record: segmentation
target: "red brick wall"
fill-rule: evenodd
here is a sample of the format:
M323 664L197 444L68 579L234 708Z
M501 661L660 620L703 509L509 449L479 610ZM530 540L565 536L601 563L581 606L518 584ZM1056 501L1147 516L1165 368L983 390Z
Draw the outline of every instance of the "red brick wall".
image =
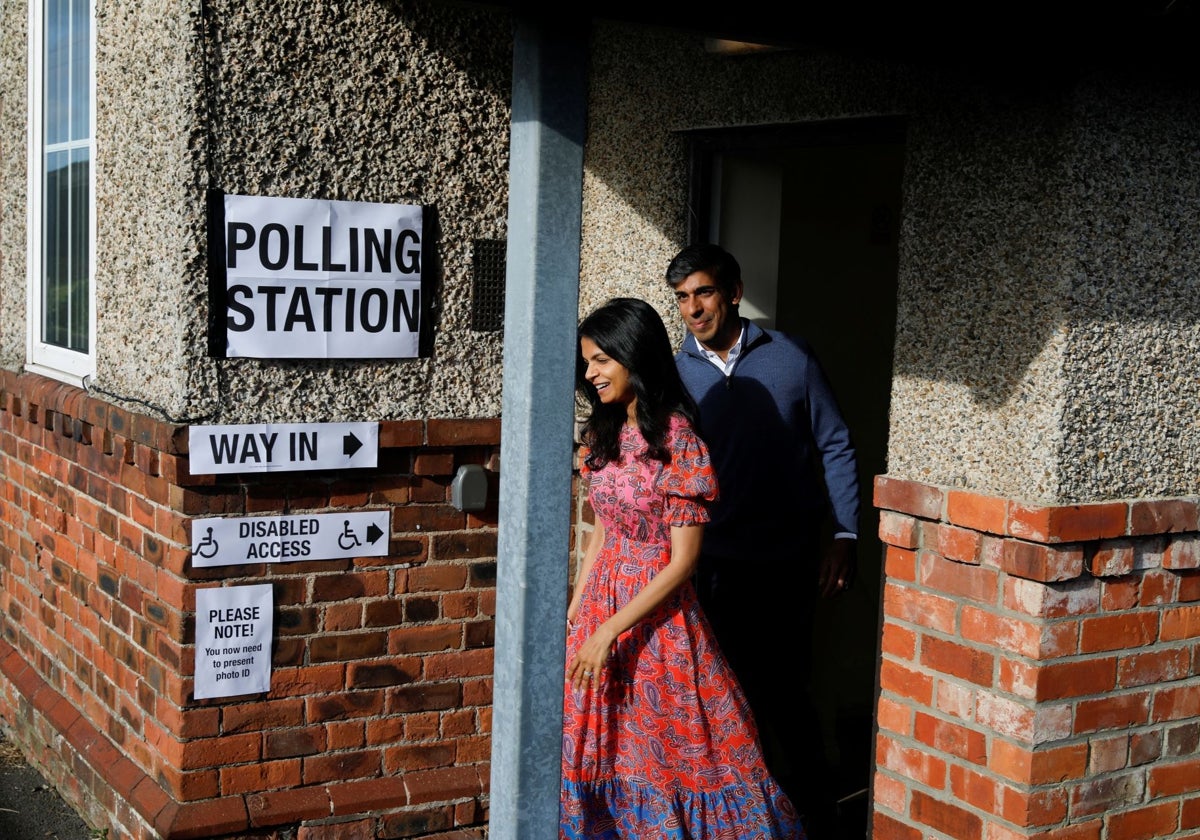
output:
M1195 498L1042 506L882 476L876 479L875 494L886 551L873 824L874 840L916 840L927 837L1067 840L1200 837L1200 506Z
M481 514L461 513L450 504L450 483L459 465L498 463L498 420L442 420L382 423L377 469L246 476L189 476L186 429L91 398L85 391L31 374L0 373L0 719L8 732L90 823L118 838L253 836L264 838L476 838L484 835L489 774L496 534L496 483ZM189 556L191 519L219 515L259 515L387 508L391 513L390 552L384 557L192 569ZM202 701L192 699L195 590L222 583L273 583L276 609L270 693Z
M381 427L380 467L373 470L255 476L189 476L185 428L119 408L49 379L0 371L0 718L6 729L93 826L110 828L110 838L253 836L302 840L483 837L487 821L497 489L481 516L459 512L449 504L449 482L461 463L497 464L500 424L493 420L386 422ZM883 476L875 483L881 538L887 547L873 823L874 838L1200 838L1200 503L1187 498L1044 507ZM188 553L190 520L198 517L384 508L393 516L388 557L192 570ZM223 583L275 583L277 616L271 692L267 695L192 701L195 590Z

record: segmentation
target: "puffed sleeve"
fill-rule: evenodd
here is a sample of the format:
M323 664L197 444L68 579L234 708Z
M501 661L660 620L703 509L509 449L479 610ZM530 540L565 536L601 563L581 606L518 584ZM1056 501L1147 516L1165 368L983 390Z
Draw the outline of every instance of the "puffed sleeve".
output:
M671 454L671 461L664 466L660 479L660 487L666 495L665 518L669 526L682 526L706 523L711 519L707 504L718 499L718 485L707 447L684 418L678 418L673 421L668 443Z

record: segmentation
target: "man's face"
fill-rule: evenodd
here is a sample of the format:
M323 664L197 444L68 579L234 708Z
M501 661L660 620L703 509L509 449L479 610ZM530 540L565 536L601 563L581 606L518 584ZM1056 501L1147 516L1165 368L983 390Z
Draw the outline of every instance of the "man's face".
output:
M731 297L727 297L720 289L714 277L708 271L699 271L689 275L674 288L677 305L687 328L703 346L716 352L723 353L731 348L740 335L741 323L734 310L742 295L742 285L738 283Z

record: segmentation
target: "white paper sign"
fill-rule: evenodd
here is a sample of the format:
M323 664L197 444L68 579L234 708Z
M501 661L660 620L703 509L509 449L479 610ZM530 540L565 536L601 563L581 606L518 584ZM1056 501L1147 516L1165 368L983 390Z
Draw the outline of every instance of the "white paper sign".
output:
M200 699L266 692L270 690L271 654L273 631L273 593L271 584L199 589L196 594L195 699Z
M274 197L225 195L224 202L227 356L262 358L401 358L418 356L421 313L421 254L423 213L421 206Z
M386 556L389 548L390 520L389 510L262 517L229 518L223 517L194 519L192 523L192 563L194 567L211 567L240 564L286 562L369 556Z
M376 467L378 459L379 424L374 422L213 425L189 427L189 470L193 475L231 473L287 471Z

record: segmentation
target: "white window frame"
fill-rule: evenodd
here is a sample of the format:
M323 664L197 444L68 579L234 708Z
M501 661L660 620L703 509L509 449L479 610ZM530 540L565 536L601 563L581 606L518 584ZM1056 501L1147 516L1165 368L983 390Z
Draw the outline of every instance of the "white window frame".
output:
M45 166L43 97L45 90L44 53L46 0L29 0L28 38L27 231L27 344L26 369L71 384L79 385L95 372L96 336L96 106L96 20L94 0L88 0L89 34L89 125L87 140L64 144L63 148L86 148L89 154L88 217L88 273L87 352L78 352L42 341L42 282L44 266L44 237L43 221Z

